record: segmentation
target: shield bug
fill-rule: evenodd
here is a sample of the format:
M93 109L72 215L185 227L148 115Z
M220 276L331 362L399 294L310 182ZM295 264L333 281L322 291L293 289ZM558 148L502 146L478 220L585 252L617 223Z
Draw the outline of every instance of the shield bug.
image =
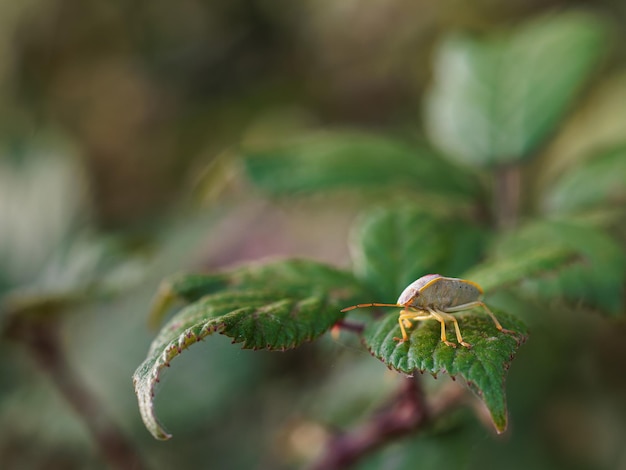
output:
M484 290L477 284L471 281L458 278L445 277L438 274L430 274L421 277L405 288L395 304L379 303L369 303L354 305L340 310L344 312L359 308L377 306L402 308L399 314L398 322L402 333L402 338L393 339L402 342L408 341L407 328L411 328L414 321L437 320L441 325L441 341L452 347L456 347L455 343L448 341L446 335L446 321L453 322L458 343L468 348L472 346L463 340L457 319L451 314L457 312L468 310L477 307L482 307L491 318L499 331L509 334L514 334L514 332L503 328L495 316L481 299Z

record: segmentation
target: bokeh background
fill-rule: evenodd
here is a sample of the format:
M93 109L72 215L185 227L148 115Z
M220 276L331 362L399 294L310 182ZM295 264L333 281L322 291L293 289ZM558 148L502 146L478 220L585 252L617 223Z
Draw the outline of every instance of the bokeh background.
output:
M626 126L626 4L622 1L462 1L260 0L145 2L54 0L0 1L0 295L50 295L69 362L97 399L102 411L120 427L149 468L292 468L317 455L328 427L348 427L378 407L402 379L374 360L351 338L325 339L289 353L244 352L222 337L211 338L179 357L162 384L157 402L159 414L175 437L169 442L156 442L142 425L130 377L144 358L154 333L146 325L151 299L161 279L175 271L213 269L270 256L306 256L346 267L349 262L346 236L362 202L348 193L331 205L322 195L288 202L266 198L251 186L232 163L240 143L272 141L309 128L348 128L410 136L424 134L423 98L433 83L433 50L450 33L503 34L525 21L549 13L584 9L605 23L610 39L597 72L562 126L550 152L581 153L594 146L624 141ZM431 436L393 446L363 463L361 468L405 468L406 457L426 468L487 462L501 466L516 451L512 468L626 468L626 454L618 446L626 437L620 415L597 399L588 408L572 397L518 430L514 413L509 434L496 439L487 428L475 422L472 433L449 432L446 440ZM4 338L0 343L0 468L62 469L106 468L83 422L19 341ZM541 399L533 384L516 377L513 366L510 383L512 400L523 403ZM618 392L624 392L624 368L607 372ZM98 293L77 299L67 294L98 283ZM624 354L624 345L616 341L605 354Z

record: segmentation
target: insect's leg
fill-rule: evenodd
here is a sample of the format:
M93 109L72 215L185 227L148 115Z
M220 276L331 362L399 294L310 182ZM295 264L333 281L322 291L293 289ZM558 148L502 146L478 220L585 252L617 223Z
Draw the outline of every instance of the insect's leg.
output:
M343 312L347 312L355 309L369 307L375 306L380 307L402 307L402 305L395 304L381 303L374 302L372 303L367 303L359 304L348 307L345 308L340 311Z
M441 341L445 343L447 345L456 348L456 344L453 343L447 340L446 334L445 321L443 317L432 309L428 308L429 313L430 312L431 316L435 318L436 320L440 322L441 326Z
M401 330L402 338L393 337L394 341L404 342L408 340L408 335L405 327L412 327L410 320L414 316L410 314L404 310L402 310L399 315L398 320Z
M402 333L402 338L397 338L399 337L395 336L393 338L394 341L398 341L400 343L404 343L408 338L409 340L409 335L406 334L406 331L404 322L406 321L408 322L407 314L404 310L400 310L400 315L398 315L398 323L400 326L400 330ZM410 321L409 323L409 328L412 326Z
M394 337L393 340L396 341L400 342L404 342L408 340L408 336L405 329L404 321L406 318L406 314L404 310L402 310L399 315L398 320L402 335L402 338Z
M446 320L452 321L454 325L455 330L458 343L462 345L467 348L471 348L471 344L464 341L462 337L457 319L452 315L446 313L439 310L435 311Z
M394 337L393 339L400 342L408 341L408 335L406 332L406 328L410 328L413 326L410 320L419 320L429 318L432 316L430 314L421 310L410 311L408 310L402 310L399 315L398 321L400 326L403 337L401 338ZM417 312L422 315L416 315L416 311Z
M497 329L504 333L514 335L518 334L514 331L503 328L493 313L487 306L484 302L478 302L478 305L482 307L489 315L493 321Z
M491 310L487 306L484 302L480 301L477 301L454 307L448 308L447 309L448 312L453 312L465 310L470 309L476 307L482 307L491 318L493 321L497 329L502 332L508 334L516 335L517 333L511 330L504 329Z

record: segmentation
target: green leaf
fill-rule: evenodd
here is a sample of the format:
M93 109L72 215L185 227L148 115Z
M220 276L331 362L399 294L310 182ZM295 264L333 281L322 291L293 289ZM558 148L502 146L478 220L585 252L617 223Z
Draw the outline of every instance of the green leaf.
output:
M596 18L581 13L572 12L546 17L527 23L511 34L482 39L465 36L454 36L443 42L436 55L434 86L426 102L426 120L432 140L455 160L476 166L493 166L529 157L556 128L594 69L605 43L605 27Z
M550 188L546 200L546 207L548 212L566 214L596 207L602 204L609 203L623 206L626 201L626 145L622 145L585 161L578 167L567 173Z
M577 304L585 304L615 314L622 311L624 302L623 286L626 281L626 255L611 237L595 228L564 221L544 221L523 227L517 231L504 236L497 241L490 259L466 273L464 277L479 283L487 291L516 284L527 293L549 300L562 299Z
M191 345L216 332L232 337L234 343L243 343L243 348L282 350L293 348L322 334L342 317L337 299L331 299L319 295L297 298L284 293L268 291L224 292L208 296L178 313L166 324L152 344L147 358L134 374L133 379L142 417L147 428L156 439L167 439L172 436L165 432L155 416L154 405L155 385L159 382L162 369Z
M83 161L78 158L73 143L64 139L57 133L51 133L42 128L35 137L31 135L11 141L6 134L0 143L0 261L0 279L5 278L8 288L29 284L40 279L42 267L50 262L50 258L57 257L79 228L83 228L88 217L88 182L87 171L79 164ZM68 275L60 272L62 278Z
M370 286L379 301L393 302L406 286L423 275L449 269L464 269L475 262L480 255L484 234L475 227L457 218L449 221L436 218L419 207L406 204L398 207L381 207L366 212L357 224L352 234L350 245L355 275Z
M180 295L193 303L177 313L164 325L152 344L146 359L135 372L133 379L142 417L147 428L158 439L167 439L171 436L166 433L156 418L154 407L155 386L159 381L162 369L191 345L216 332L229 336L236 343L242 343L243 348L281 350L289 349L316 338L333 326L343 315L340 310L363 295L361 287L350 274L312 261L290 260L264 265L253 265L216 275L180 277L178 283L173 283L177 290L169 291L173 295ZM209 292L222 289L217 294Z
M493 290L517 284L524 280L562 268L568 263L576 258L575 253L565 248L557 246L535 248L526 253L518 253L507 256L492 258L474 267L460 277L477 282L486 292Z
M509 315L496 311L496 315L504 327L517 332L516 336L499 332L488 316L475 313L464 313L457 316L464 339L472 345L470 349L460 346L453 348L440 341L440 324L434 320L416 322L409 332L409 340L401 344L392 338L401 336L397 315L390 315L369 324L364 333L364 342L371 353L389 367L405 374L413 374L417 371L430 373L434 375L444 372L453 377L460 376L465 380L469 388L481 398L489 410L497 432L504 432L507 426L507 411L505 389L505 382L507 371L520 345L526 340L527 332L523 323ZM452 325L448 325L447 334L451 339L455 337Z
M24 284L0 297L0 316L24 315L43 318L67 313L74 307L118 294L135 286L145 273L145 263L140 259L123 250L120 244L113 239L78 236L59 246L46 263L40 266L38 277L28 284Z
M356 276L371 286L376 295L388 302L393 302L409 283L427 273L438 263L445 254L446 246L438 231L438 223L432 216L417 208L407 206L402 208L380 208L366 213L354 233L350 246Z
M292 294L305 295L310 293L331 291L358 292L362 291L362 287L350 273L315 261L302 259L289 259L265 263L249 264L242 267L211 274L195 274L179 273L163 280L156 295L150 315L150 325L157 326L171 305L177 300L189 303L196 301L206 295L225 290L274 289Z
M477 185L459 170L437 156L433 151L422 144L409 145L389 138L352 132L321 132L299 137L271 148L242 150L243 161L247 172L253 183L264 190L276 195L303 194L332 189L366 189L378 187L403 187L423 191L461 196L474 193Z
M528 280L521 285L526 291L541 298L551 300L560 298L574 305L581 305L597 309L613 315L624 313L624 286L626 282L626 254L612 238L596 228L564 222L555 222L534 227L536 231L528 233L528 240L533 239L545 244L561 245L579 255L579 262L568 264L555 273Z

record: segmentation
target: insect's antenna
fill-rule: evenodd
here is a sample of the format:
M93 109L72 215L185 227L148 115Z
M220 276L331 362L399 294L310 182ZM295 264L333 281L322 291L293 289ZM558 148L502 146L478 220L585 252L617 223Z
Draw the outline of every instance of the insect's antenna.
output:
M345 312L353 310L359 308L370 307L374 306L383 307L402 307L404 306L399 304L377 303L366 303L364 304L359 304L348 307L341 310L341 312Z

